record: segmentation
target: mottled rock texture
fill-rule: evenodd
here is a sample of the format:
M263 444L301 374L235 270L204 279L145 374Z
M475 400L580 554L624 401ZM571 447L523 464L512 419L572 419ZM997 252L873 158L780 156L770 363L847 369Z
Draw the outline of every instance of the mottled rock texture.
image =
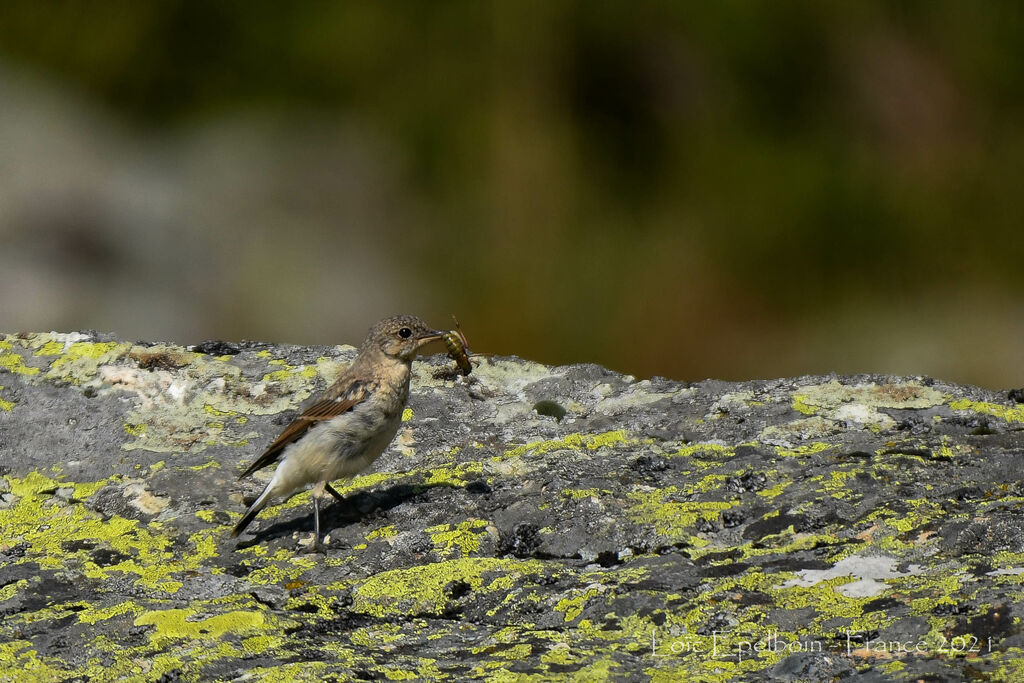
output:
M100 334L5 335L0 346L0 680L231 680L250 676L281 680L417 679L628 680L1024 680L1023 408L1001 393L925 379L881 376L817 377L735 383L638 380L591 365L549 367L514 358L476 357L470 377L456 377L452 360L440 354L415 363L412 396L399 437L369 473L338 485L346 502L330 504L322 518L329 537L326 554L306 553L313 518L308 492L268 508L237 543L228 532L265 479L239 482L236 475L278 432L303 400L339 375L355 349L214 343L192 348L124 343Z

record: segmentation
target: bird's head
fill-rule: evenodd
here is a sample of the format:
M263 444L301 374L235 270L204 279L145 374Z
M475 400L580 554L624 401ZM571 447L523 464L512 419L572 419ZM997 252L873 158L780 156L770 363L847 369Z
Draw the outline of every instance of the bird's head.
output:
M422 347L431 342L439 339L444 333L431 328L422 320L416 316L406 315L402 315L383 319L372 327L363 345L363 349L370 347L378 350L387 356L404 361L411 361Z

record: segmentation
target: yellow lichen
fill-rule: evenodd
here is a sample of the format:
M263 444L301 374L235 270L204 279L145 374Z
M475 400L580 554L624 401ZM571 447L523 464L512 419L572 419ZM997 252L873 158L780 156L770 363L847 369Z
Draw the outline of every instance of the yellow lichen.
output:
M26 366L23 358L19 355L15 353L2 353L2 351L10 351L14 348L10 342L4 341L0 341L0 369L11 373L25 375L35 375L40 373L40 368Z
M448 523L427 528L426 532L430 534L435 545L441 549L442 554L446 556L451 555L457 547L462 558L466 557L480 549L480 543L477 534L474 530L480 530L487 526L487 521L475 519L463 522L454 527Z
M576 501L591 497L598 498L602 494L610 494L610 491L596 488L589 488L587 489L566 489L561 492L563 496Z
M193 608L145 611L134 620L135 626L152 625L156 627L150 638L153 645L162 646L170 641L178 639L206 639L217 640L227 633L244 634L259 634L265 623L263 612L239 610L212 616L204 619L194 620L197 610Z
M459 486L465 485L467 475L474 474L480 475L483 470L483 465L479 462L467 462L459 463L455 468L435 468L427 470L427 476L424 482L427 486L449 484Z
M386 525L388 526L381 527L373 531L366 535L366 540L372 540L377 538L386 539L392 538L397 535L397 531L393 525Z
M134 436L141 436L145 434L146 428L146 424L139 424L125 423L123 426L124 431L128 434Z
M26 640L13 640L9 642L0 642L0 663L2 667L0 671L0 680L7 681L25 680L30 681L60 681L68 679L68 672L62 662L53 657L41 657L33 647L31 642ZM19 678L8 677L8 672L19 672Z
M79 613L78 619L81 623L92 624L118 616L129 613L137 616L145 611L142 607L130 600L105 608L92 608Z
M16 404L13 402L5 400L0 397L0 410L10 412ZM0 391L4 388L1 384L0 386Z
M98 367L103 364L112 362L119 357L124 356L131 348L131 344L111 342L76 342L69 345L65 351L55 360L51 364L46 376L52 379L57 379L77 383L94 376Z
M21 591L28 587L29 583L27 579L19 579L0 588L0 603L11 599Z
M208 403L207 403L202 407L206 413L214 417L229 417L238 414L233 410L224 410L218 409Z
M562 439L532 442L509 450L504 453L505 458L521 457L527 453L540 454L560 450L579 450L585 448L591 450L607 447L622 443L630 443L626 430L615 430L597 434L571 434Z
M1024 422L1024 406L1010 407L1003 405L988 402L974 401L968 399L952 400L949 405L952 410L968 410L979 413L988 414L1008 422Z
M677 501L671 500L679 491L674 485L666 488L648 492L632 492L627 495L634 503L628 512L630 517L634 522L652 526L660 534L676 542L689 539L694 532L698 519L712 521L718 519L722 511L732 507L737 503L720 501Z
M809 455L821 452L832 447L830 444L823 442L815 442L808 444L799 446L792 448L785 448L781 446L775 447L775 452L777 456L784 457L797 457Z
M51 356L63 354L66 346L64 342L52 340L43 344L35 354L39 356Z
M792 406L794 410L806 415L816 415L819 409L815 406L807 404L808 396L805 394L794 394Z
M118 483L116 479L79 483L58 481L34 471L22 479L7 477L15 503L0 510L0 545L26 545L24 556L18 562L33 562L43 569L62 569L70 562L77 564L86 578L104 580L123 574L134 575L139 586L171 595L183 585L175 576L197 569L217 551L211 535L222 532L218 529L193 535L189 540L190 550L184 554L173 552L175 537L157 521L146 523L116 515L104 517L82 503L104 486ZM115 552L122 559L107 566L96 565L87 549L94 546ZM69 486L74 488L73 502L51 496L50 491ZM76 545L83 549L68 550Z
M561 599L554 607L555 611L564 613L564 622L571 622L578 618L589 601L603 592L598 588L591 588L581 592L580 594L570 597Z
M715 443L696 443L694 444L689 444L679 449L670 455L678 457L691 457L698 453L710 453L719 454L725 456L733 456L736 448Z
M478 557L471 557L444 561L433 564L383 572L372 577L359 586L355 593L355 606L358 611L380 617L398 614L441 613L448 599L445 588L457 581L464 581L474 590L479 590L483 585L483 576L490 573L518 575L539 573L543 568L543 563L536 561L525 561Z

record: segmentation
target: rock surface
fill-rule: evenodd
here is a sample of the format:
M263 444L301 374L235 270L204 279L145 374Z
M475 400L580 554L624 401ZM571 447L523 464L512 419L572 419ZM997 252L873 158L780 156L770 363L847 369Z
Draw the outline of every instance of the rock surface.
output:
M308 492L268 508L237 542L227 534L265 479L237 482L237 475L285 424L298 404L340 374L355 349L216 343L194 348L133 344L91 333L6 335L0 348L0 680L69 680L397 679L586 680L871 680L1024 679L1024 532L1020 527L1024 498L1024 408L998 393L921 378L865 376L687 384L658 378L640 381L591 365L549 367L514 358L475 357L473 374L456 378L449 358L436 355L415 363L412 396L399 437L369 473L337 486L347 500L329 505L322 519L329 536L326 555L305 552L313 522Z

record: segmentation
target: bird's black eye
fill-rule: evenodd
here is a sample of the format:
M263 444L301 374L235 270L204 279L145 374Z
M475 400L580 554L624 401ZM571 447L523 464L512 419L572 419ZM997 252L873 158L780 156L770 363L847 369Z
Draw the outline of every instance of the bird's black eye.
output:
M412 331L406 327L402 327L398 332L399 336L404 339L408 339L412 335Z

